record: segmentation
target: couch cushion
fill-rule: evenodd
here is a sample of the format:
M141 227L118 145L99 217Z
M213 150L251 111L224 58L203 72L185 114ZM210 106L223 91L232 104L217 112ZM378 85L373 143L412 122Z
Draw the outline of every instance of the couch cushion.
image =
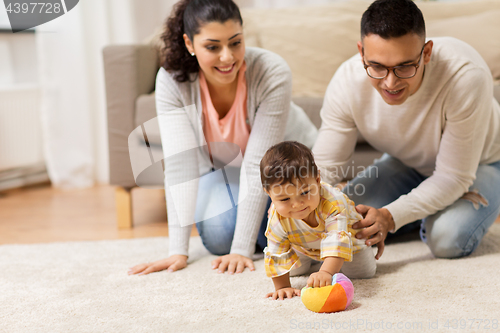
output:
M359 39L359 24L361 15L368 5L366 2L355 1L351 2L315 7L298 7L263 10L252 9L243 11L245 26L245 36L256 30L253 24L258 25L258 46L274 52L282 56L291 68L293 76L293 88L292 95L298 96L322 97L331 78L341 63L356 53L357 49L356 43Z
M476 49L481 55L488 65L493 75L494 79L500 79L500 9L474 15L470 15L430 21L426 24L427 35L429 38L443 36L449 36L457 38L467 43Z
M321 127L321 122L320 111L322 107L323 102L323 98L315 97L293 97L293 102L304 110L306 114L317 128Z
M268 49L281 55L290 65L293 75L293 95L322 97L330 80L340 64L357 52L356 42L360 39L360 17L372 1L351 0L351 1L318 6L256 9L242 9L247 44ZM475 47L487 62L495 79L500 79L500 1L492 0L479 0L475 1L445 2L417 2L425 17L429 37L444 36L451 36L461 39Z
M427 23L433 20L440 20L460 16L464 16L475 15L492 10L496 10L500 9L500 2L497 0L462 0L434 1L430 2L426 0L415 1L422 12Z

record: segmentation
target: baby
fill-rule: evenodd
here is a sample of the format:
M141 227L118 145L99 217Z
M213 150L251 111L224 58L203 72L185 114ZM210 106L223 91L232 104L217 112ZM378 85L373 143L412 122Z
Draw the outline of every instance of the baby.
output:
M320 180L320 174L310 150L302 144L288 141L280 143L270 148L263 157L260 164L261 179L264 190L270 197L272 201L266 233L268 244L264 251L265 255L265 267L267 276L272 277L276 292L269 293L266 297L282 299L300 295L300 290L291 287L289 276L306 274L314 263L322 264L318 271L311 274L307 282L307 287L321 287L330 285L334 274L341 272L350 278L372 278L377 268L372 250L365 245L365 240L358 240L354 237L357 231L352 228L353 224L362 219L361 215L355 210L354 203L344 194L336 188Z

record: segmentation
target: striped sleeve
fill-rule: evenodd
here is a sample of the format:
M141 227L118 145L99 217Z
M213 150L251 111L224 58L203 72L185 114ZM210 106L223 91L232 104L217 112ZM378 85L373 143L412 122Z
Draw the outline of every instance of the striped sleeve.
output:
M347 219L343 212L336 215L328 217L325 221L325 231L321 243L321 259L328 257L339 257L345 259L345 261L352 261L352 245L350 233L347 230Z
M322 239L321 246L321 258L330 257L340 257L348 261L352 261L353 251L353 241L351 237L353 236L349 230L348 226L362 219L355 209L354 204L345 194L337 190L324 185L325 195L326 199L322 205L322 210L325 214L325 232Z
M302 266L296 252L292 249L291 244L285 231L280 221L280 218L273 205L270 216L267 229L265 234L268 240L268 246L264 249L265 257L265 265L266 275L269 277L275 277L283 275L290 271L292 268Z

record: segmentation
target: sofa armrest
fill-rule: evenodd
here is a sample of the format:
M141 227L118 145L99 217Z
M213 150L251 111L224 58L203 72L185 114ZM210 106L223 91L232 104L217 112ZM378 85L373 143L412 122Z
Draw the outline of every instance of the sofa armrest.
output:
M128 136L135 128L135 103L138 96L154 91L156 75L159 67L157 54L157 50L148 45L112 45L104 48L103 55L107 108L110 184L125 187L132 187L136 186L131 167L128 146Z

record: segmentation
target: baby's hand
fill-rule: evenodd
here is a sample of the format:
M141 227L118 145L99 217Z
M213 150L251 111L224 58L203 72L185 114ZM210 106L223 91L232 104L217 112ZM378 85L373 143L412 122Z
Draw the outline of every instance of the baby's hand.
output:
M284 298L291 298L295 296L300 296L300 291L301 290L290 287L286 287L288 288L283 288L278 290L274 292L268 293L266 296L266 298L272 297L273 300L277 300L279 298L280 300L284 300Z
M331 285L332 279L332 274L329 273L325 271L320 271L315 273L311 274L307 282L307 287L322 287L326 286Z

